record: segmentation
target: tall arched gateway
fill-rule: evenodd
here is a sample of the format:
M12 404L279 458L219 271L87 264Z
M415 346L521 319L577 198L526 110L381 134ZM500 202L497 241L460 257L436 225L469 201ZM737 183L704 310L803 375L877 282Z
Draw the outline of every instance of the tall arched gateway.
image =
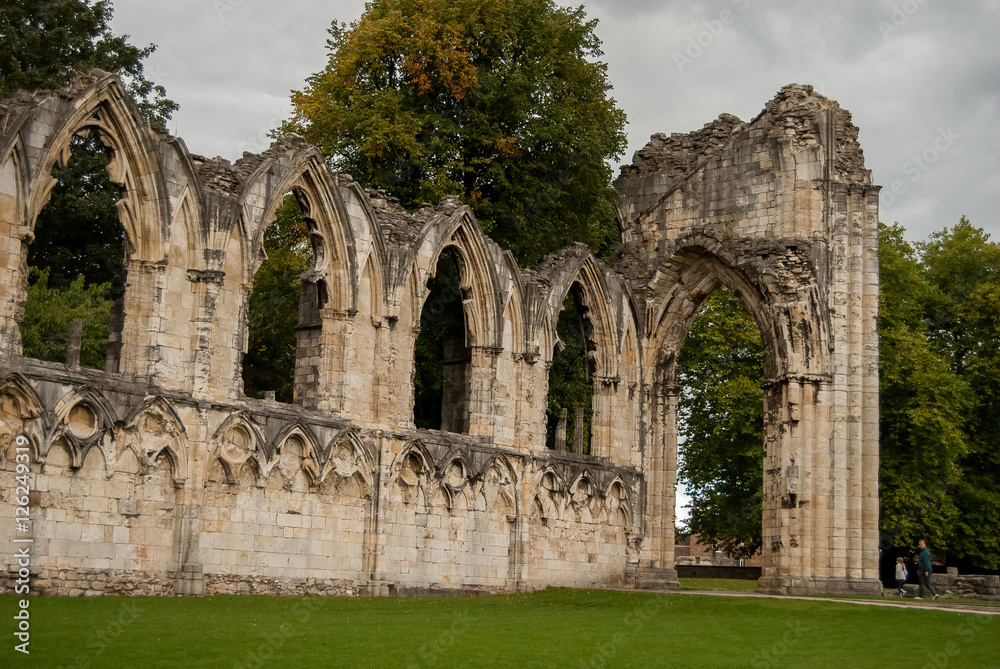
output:
M618 266L633 290L646 343L643 384L647 394L646 521L650 524L641 559L640 582L672 581L674 490L677 454L677 356L702 300L721 284L739 295L759 325L766 352L763 571L759 589L774 592L877 591L878 472L877 197L848 113L804 85L783 88L758 117L747 124L728 114L692 134L653 137L615 184L619 192L625 244Z
M619 178L623 246L609 267L578 243L525 270L484 235L470 209L453 196L409 213L386 195L328 171L319 152L294 135L233 163L190 153L182 141L150 128L115 76L94 71L63 90L24 92L0 102L0 488L15 489L18 465L28 458L32 473L32 590L51 594L276 592L381 593L464 589L497 592L560 586L676 587L673 546L678 351L702 300L721 284L738 293L760 326L767 354L763 591L832 592L877 590L877 200L847 113L806 86L788 86L749 124L727 115L691 135L656 136ZM129 244L119 363L102 371L24 357L20 337L28 280L27 256L36 217L52 190L52 166L63 160L73 135L97 127L111 154L109 177L122 187L121 220ZM311 298L299 315L293 404L245 396L240 378L252 277L263 259L262 232L289 191L305 204L316 259L302 278ZM468 421L461 430L417 429L414 420L414 352L430 277L446 249L461 259L460 286L453 296L465 314L468 378L459 401ZM560 343L557 322L566 294L578 290L592 399L586 451L546 446L549 369ZM16 534L12 513L0 521L0 537Z

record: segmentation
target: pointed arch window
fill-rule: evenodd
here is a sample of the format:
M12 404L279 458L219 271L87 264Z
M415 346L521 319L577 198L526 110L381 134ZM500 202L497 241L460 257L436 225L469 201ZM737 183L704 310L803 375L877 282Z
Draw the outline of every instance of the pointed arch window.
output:
M28 248L29 275L24 314L20 324L23 356L117 372L120 359L126 272L127 238L119 216L118 203L122 197L122 188L112 182L108 172L112 151L101 141L100 130L85 128L71 138L66 165L54 165L52 175L56 181L48 201L37 216L34 227L34 238ZM78 329L74 335L74 320L79 320ZM78 353L70 352L78 345Z
M275 214L275 220L265 230L262 243L265 259L256 272L247 307L247 349L243 358L242 373L245 396L261 399L274 394L273 399L286 403L301 401L297 380L298 363L302 358L303 332L320 329L320 309L325 301L324 284L311 275L316 257L315 224L306 216L307 207L297 192L288 192Z
M448 248L441 252L434 275L427 283L427 296L421 312L420 329L415 345L414 404L414 423L420 429L438 429L459 433L468 433L470 413L469 409L471 350L467 344L467 329L463 305L460 258L454 249Z
M557 324L558 339L552 355L552 362L548 376L548 395L546 444L549 449L587 454L591 452L591 429L593 418L593 375L592 352L595 346L589 333L591 329L583 306L582 289L579 283L573 283L562 305Z

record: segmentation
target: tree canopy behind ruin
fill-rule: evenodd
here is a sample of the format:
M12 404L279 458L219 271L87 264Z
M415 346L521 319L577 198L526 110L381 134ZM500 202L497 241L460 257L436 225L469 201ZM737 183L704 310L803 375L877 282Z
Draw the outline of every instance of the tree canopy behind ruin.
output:
M678 433L684 438L678 468L678 478L687 488L692 500L688 529L710 543L719 545L728 555L744 558L754 555L762 545L763 411L764 350L757 325L738 297L726 288L720 288L705 301L688 334L678 360L681 382Z
M897 224L880 227L880 304L878 322L880 346L880 522L883 547L911 547L924 537L939 557L992 570L1000 566L1000 444L997 433L1000 415L1000 247L965 218L914 246L904 239L905 230ZM689 332L679 360L682 377L680 430L685 439L678 475L693 497L689 527L735 555L742 547L760 547L761 489L763 448L761 391L763 355L756 326L740 301L722 289L709 298Z
M60 361L64 359L70 319L83 318L82 365L102 369L104 362L103 346L108 337L108 315L112 301L123 296L125 280L125 240L116 203L120 198L119 188L110 181L107 171L109 157L97 131L73 138L68 163L54 166L52 174L58 181L34 225L34 240L29 248L28 261L32 268L25 317L22 324L24 356ZM162 128L179 105L165 97L165 90L145 77L143 61L155 50L155 46L137 47L128 42L128 35L116 36L109 26L113 11L111 2L82 0L30 0L0 3L0 99L19 90L54 89L68 85L77 74L95 68L118 73L143 114L154 126Z
M283 129L298 132L322 149L334 169L348 173L365 185L384 189L410 208L458 192L473 209L485 231L503 247L511 250L522 265L533 265L550 252L582 240L599 254L618 242L609 160L625 150L624 114L609 95L611 89L595 29L597 20L587 20L583 8L559 8L550 0L450 0L425 4L414 0L376 0L368 4L362 17L349 26L335 21L330 29L329 60L325 68L308 79L304 89L293 93L294 116Z
M109 25L113 14L112 2L102 0L92 3L88 0L24 0L0 3L0 91L0 99L20 90L55 89L69 84L76 74L95 68L120 74L128 91L135 99L144 115L161 128L179 106L166 97L165 89L146 78L143 61L156 49L155 45L138 47L128 42L129 35L114 35Z

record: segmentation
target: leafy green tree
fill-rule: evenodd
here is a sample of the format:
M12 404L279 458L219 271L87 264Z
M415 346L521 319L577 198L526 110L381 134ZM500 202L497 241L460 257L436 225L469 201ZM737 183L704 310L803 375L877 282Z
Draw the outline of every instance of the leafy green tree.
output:
M293 402L301 280L301 275L312 267L313 252L307 223L302 216L300 207L294 195L289 194L276 212L276 219L264 233L264 247L267 257L256 273L248 307L248 349L243 361L244 392L249 397L263 398L265 391L273 390L278 401L289 403Z
M880 339L880 481L882 542L884 546L915 546L918 539L925 538L938 551L951 550L952 529L958 518L956 490L961 474L957 461L967 452L966 420L972 401L968 385L950 368L948 356L933 346L928 332L926 313L934 290L913 247L904 240L904 230L898 225L880 225L880 298L878 324Z
M949 553L982 568L1000 569L1000 245L991 241L986 233L962 217L958 225L932 235L929 241L920 245L927 281L933 289L927 302L928 338L950 363L951 372L967 384L971 392L971 403L962 408L965 424L966 448L956 454L955 464L961 473L953 494L956 512L950 526Z
M141 49L128 43L128 35L115 36L110 27L113 10L111 2L102 0L92 4L89 0L17 0L0 3L0 91L0 99L18 90L53 89L67 85L78 72L85 72L93 68L120 73L128 91L137 101L144 115L162 128L179 105L165 97L165 89L145 78L142 61L155 51L154 44Z
M409 208L458 192L471 205L487 233L525 265L534 265L550 252L581 240L600 253L618 241L608 160L625 150L624 115L610 97L605 65L596 60L601 54L595 20L587 20L583 8L559 8L550 0L372 0L359 20L348 26L334 22L330 30L330 59L324 70L310 77L304 90L293 93L294 118L283 129L301 133L327 155L334 169L349 173L368 186L386 189Z
M35 237L28 250L28 264L33 267L48 268L48 286L53 289L64 289L80 277L86 277L86 284L107 284L109 297L115 300L124 294L125 276L125 238L116 203L120 199L119 188L111 182L107 172L109 158L95 132L85 137L74 137L71 143L71 155L65 166L55 166L52 173L57 180L49 200L36 219L34 231Z
M48 284L49 276L48 270L41 270L28 287L28 295L21 332L24 356L56 362L66 362L68 335L72 319L83 319L83 326L80 357L80 366L98 369L104 369L110 316L114 301L106 299L108 284L87 284L85 277L79 276L63 289L50 288Z
M740 300L727 288L719 288L705 301L689 332L678 360L681 385L679 404L679 434L682 439L677 477L687 488L691 498L690 530L700 535L704 543L716 544L728 555L739 558L750 557L761 548L761 535L763 472L763 397L761 387L763 381L764 353L757 325Z

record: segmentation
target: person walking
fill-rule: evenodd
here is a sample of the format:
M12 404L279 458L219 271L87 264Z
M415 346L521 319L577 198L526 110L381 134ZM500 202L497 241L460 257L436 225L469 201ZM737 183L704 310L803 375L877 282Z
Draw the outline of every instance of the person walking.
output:
M908 577L908 573L904 561L903 557L898 557L896 563L895 572L896 584L899 597L904 597L904 592L903 587Z
M914 599L923 599L924 592L925 588L933 595L933 599L937 600L938 596L930 581L932 571L931 556L924 539L920 539L918 545L920 552L918 559L918 566L919 596Z

